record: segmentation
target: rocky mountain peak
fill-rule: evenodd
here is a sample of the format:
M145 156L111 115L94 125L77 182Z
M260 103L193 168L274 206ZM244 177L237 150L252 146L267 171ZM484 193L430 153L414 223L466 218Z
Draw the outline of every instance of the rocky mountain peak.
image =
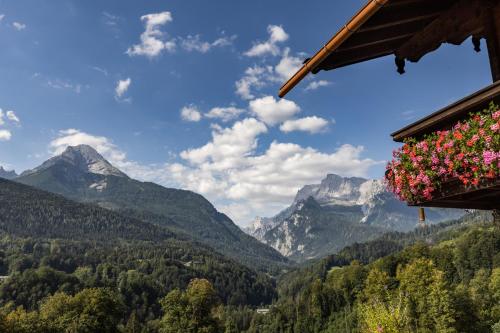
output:
M107 176L110 175L120 177L128 177L127 175L119 170L110 163L92 147L88 145L79 145L75 146L68 146L63 153L48 160L35 169L24 172L23 175L31 174L48 168L62 161L71 164L84 172L98 174Z
M334 174L328 174L326 178L322 180L320 184L307 185L298 191L297 195L294 202L296 203L303 200L307 199L308 197L312 197L321 204L332 204L349 205L360 204L359 201L363 195L362 190L365 183L373 181L358 177L344 177Z

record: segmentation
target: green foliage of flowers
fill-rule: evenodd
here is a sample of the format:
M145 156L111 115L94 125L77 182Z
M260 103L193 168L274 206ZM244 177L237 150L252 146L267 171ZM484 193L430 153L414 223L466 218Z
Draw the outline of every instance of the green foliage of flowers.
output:
M488 109L478 113L471 114L467 120L459 122L449 130L439 131L427 135L420 141L412 138L405 141L404 146L392 152L394 159L387 165L386 180L389 188L402 200L414 204L431 200L438 194L443 183L450 180L457 179L466 187L476 187L500 176L500 111L497 106L492 103Z

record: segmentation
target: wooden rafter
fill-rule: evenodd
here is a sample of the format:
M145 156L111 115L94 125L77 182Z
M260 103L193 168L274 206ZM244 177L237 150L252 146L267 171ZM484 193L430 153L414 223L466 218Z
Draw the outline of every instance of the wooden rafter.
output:
M424 55L438 48L444 42L459 45L466 39L472 35L477 36L484 36L484 23L491 8L487 7L484 0L461 0L448 10L444 12L431 23L396 50L395 54L398 58L405 59L415 62L419 61Z

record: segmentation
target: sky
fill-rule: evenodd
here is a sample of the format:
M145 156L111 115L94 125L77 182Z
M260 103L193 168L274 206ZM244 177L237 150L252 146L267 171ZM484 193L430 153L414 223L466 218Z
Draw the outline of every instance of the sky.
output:
M164 0L133 1L115 0L90 1L80 0L0 0L0 165L18 172L32 168L71 145L89 144L131 177L171 187L193 190L203 195L242 227L256 216L272 216L291 203L298 189L306 184L317 183L328 174L381 178L392 151L398 145L392 142L390 133L489 84L491 80L485 44L481 53L474 52L470 40L460 46L444 45L415 64L409 63L403 76L397 73L392 56L309 76L284 99L277 98L278 89L298 68L303 60L312 55L364 4L364 0L340 1L314 0L304 1Z

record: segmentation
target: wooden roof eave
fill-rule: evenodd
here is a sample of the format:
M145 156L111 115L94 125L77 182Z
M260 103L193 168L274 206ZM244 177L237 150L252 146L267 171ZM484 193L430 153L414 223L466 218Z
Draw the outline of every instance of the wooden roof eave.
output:
M396 56L399 72L404 73L404 60L416 62L425 54L435 50L443 43L449 43L458 45L472 35L476 41L487 36L486 27L488 19L492 16L492 9L496 7L498 12L500 0L383 0L370 0L349 22L334 35L331 40L301 67L280 89L279 96L283 97L311 72L316 73L322 70L329 70L357 63L392 54ZM479 50L476 44L475 49Z
M299 71L294 74L280 89L279 96L283 97L292 89L309 73L313 70L336 49L342 44L382 7L390 0L371 0L336 34L330 40L326 45L322 48L310 59L306 61Z

